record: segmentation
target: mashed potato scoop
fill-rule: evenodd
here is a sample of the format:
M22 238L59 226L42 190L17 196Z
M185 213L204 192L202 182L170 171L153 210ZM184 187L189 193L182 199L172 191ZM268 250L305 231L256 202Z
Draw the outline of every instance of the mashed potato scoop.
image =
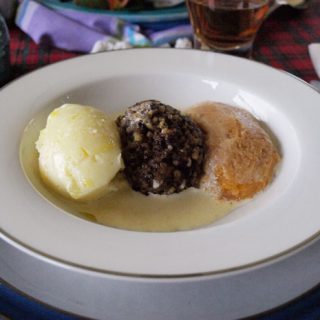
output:
M40 133L39 139L36 143L36 147L39 153L39 165L40 173L45 183L63 195L78 200L95 200L105 195L109 191L110 182L122 167L121 153L119 136L117 128L113 120L96 108L74 104L66 104L52 111L48 117L46 127Z

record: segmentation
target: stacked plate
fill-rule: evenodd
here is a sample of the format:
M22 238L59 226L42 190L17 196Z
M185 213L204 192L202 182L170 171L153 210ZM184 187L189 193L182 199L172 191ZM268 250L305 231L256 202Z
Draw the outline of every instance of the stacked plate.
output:
M2 208L0 212L0 277L13 286L40 301L60 309L91 318L129 319L235 319L265 311L293 299L317 284L320 277L320 270L317 263L320 257L319 233L320 229L320 217L318 208L320 171L320 146L319 141L320 95L304 82L264 65L240 58L193 50L149 48L104 53L76 58L43 68L11 83L0 92L0 105L5 106L6 112L0 119L0 142L2 153L0 160L0 197ZM282 159L278 174L267 190L214 224L196 230L166 233L135 232L111 228L81 219L54 206L34 189L21 168L19 156L19 146L22 133L29 121L39 114L48 115L53 108L67 102L96 106L110 113L123 111L124 107L150 98L159 100L182 109L205 100L220 101L248 110L269 127L278 141Z

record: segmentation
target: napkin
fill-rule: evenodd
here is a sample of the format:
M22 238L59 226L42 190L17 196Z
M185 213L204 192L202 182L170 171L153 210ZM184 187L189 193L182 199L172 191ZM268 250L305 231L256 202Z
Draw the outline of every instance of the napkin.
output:
M320 78L320 43L313 43L308 46L309 52L310 57L316 72L319 78Z
M16 24L38 44L44 44L70 51L85 52L97 51L130 47L161 46L166 43L173 42L180 38L188 37L192 37L192 29L188 21L174 21L158 23L153 26L149 24L148 28L143 28L139 25L130 23L113 16L106 15L101 11L90 12L66 9L53 9L33 0L22 0L16 16ZM126 44L124 45L117 45L118 42ZM111 45L104 45L107 43Z

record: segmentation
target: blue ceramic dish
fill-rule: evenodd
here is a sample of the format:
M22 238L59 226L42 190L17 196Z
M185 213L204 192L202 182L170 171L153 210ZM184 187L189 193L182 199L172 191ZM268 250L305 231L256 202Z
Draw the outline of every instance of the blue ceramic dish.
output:
M114 16L129 22L136 23L159 23L163 22L180 21L180 22L188 19L188 13L185 4L179 5L179 6L161 9L156 9L143 11L123 10L119 10L115 11L98 9L87 8L79 6L71 2L63 2L59 0L40 0L39 2L45 5L58 11L61 10L73 10L91 13L97 13L102 14L108 16Z

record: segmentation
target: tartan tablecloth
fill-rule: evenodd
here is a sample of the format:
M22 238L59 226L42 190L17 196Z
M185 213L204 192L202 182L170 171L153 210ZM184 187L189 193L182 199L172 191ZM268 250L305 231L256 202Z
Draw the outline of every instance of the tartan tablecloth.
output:
M309 3L308 9L302 10L295 10L289 7L282 7L273 12L263 25L258 34L254 45L253 58L255 60L288 72L308 82L317 78L309 58L307 46L313 42L320 42L320 0L314 0ZM61 50L37 45L27 36L11 24L10 29L11 41L10 45L12 70L12 79L45 65L74 57L80 54L73 52L68 52ZM14 319L75 319L72 317L30 300L7 286L0 284L0 320L2 314ZM290 303L266 314L251 318L258 320L320 320L320 285L310 292Z
M264 23L258 34L254 45L253 58L255 60L286 71L308 82L317 78L312 66L308 53L307 45L313 42L320 42L320 0L311 0L308 9L302 10L296 10L289 7L281 7L274 11ZM61 50L42 46L38 46L27 36L17 28L11 26L10 30L11 40L10 46L12 67L13 71L12 78L16 77L27 72L48 64L73 57L79 55L76 53L68 52Z

